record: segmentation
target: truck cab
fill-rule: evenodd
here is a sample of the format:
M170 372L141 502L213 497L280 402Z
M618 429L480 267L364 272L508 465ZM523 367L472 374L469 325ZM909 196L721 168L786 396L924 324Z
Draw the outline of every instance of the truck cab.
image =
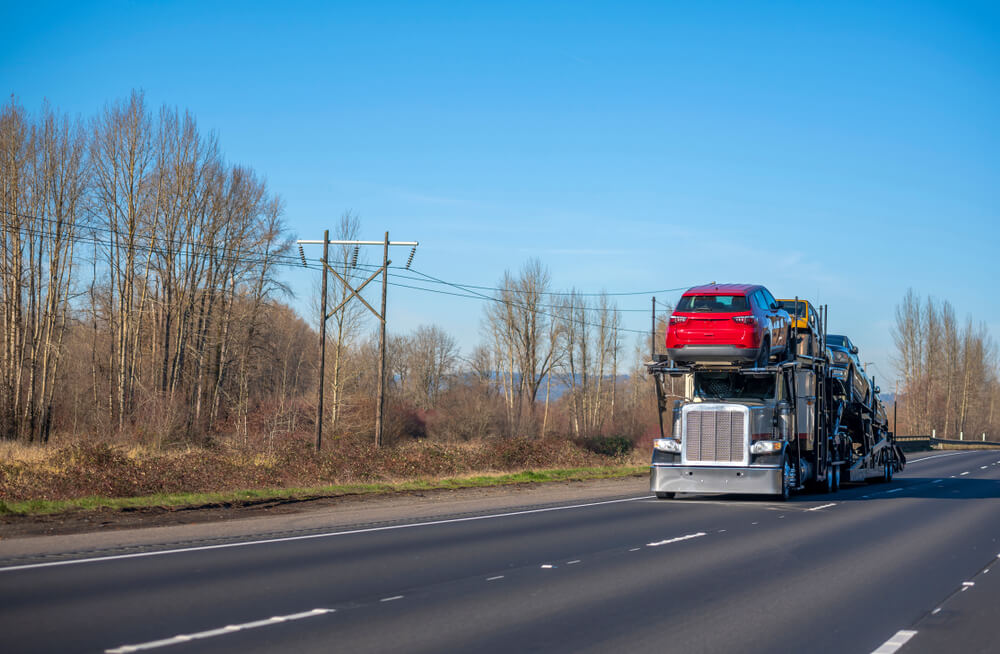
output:
M671 437L655 441L651 473L651 489L660 497L672 497L676 492L776 494L786 496L795 481L796 471L790 469L785 455L790 443L800 438L796 446L809 451L814 448L815 428L811 401L815 403L815 371L790 367L773 367L765 370L753 371L734 369L695 369L685 376L685 399L676 402L673 409Z

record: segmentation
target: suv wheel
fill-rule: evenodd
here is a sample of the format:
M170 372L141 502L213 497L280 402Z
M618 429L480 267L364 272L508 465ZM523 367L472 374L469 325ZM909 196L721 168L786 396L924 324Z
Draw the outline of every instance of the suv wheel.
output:
M765 338L762 343L760 349L758 356L755 362L755 367L762 368L767 367L770 357L770 343L768 338Z

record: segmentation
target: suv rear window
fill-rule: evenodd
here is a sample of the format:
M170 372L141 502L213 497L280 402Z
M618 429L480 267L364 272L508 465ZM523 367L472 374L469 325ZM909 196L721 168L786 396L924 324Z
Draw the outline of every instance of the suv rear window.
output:
M680 300L675 311L688 312L702 312L719 313L744 312L748 310L747 298L743 295L685 295Z

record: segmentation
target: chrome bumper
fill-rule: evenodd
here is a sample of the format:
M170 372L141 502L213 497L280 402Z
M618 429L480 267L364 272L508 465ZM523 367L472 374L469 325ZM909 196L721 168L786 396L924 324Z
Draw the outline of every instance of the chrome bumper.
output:
M772 494L781 494L782 468L684 466L668 465L652 465L650 472L650 492L709 493Z

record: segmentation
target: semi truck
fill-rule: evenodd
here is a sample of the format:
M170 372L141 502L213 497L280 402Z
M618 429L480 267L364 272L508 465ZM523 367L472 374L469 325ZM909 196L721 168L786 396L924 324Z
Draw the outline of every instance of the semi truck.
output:
M726 363L678 365L662 355L647 364L647 371L653 376L659 414L660 437L654 440L650 479L651 490L659 499L671 499L678 493L731 493L773 495L786 501L793 493L807 489L829 493L836 492L844 482L887 481L905 466L905 456L895 442L873 378L868 398L857 398L844 392L844 385L834 378L825 343L826 307L822 308L817 328L800 331L793 326L792 347L783 359L763 366Z

